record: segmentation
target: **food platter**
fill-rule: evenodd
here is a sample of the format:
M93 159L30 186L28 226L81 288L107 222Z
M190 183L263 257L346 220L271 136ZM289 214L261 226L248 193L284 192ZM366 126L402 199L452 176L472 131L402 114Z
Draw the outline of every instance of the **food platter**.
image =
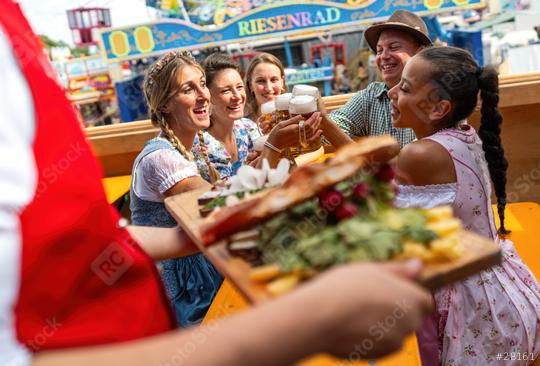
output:
M350 178L360 169L375 163L385 162L394 156L400 148L390 138L367 138L365 141L336 154L336 158L329 163L299 168L281 187L268 189L252 196L231 207L227 207L205 218L201 217L198 199L207 189L201 189L170 197L165 202L167 208L181 226L195 243L208 257L221 273L225 276L252 302L256 303L265 301L274 296L267 286L252 281L253 266L247 261L237 256L232 255L230 250L231 244L241 244L241 240L236 238L246 231L252 232L261 224L300 203L305 202L322 190ZM449 261L427 263L418 281L427 288L434 289L467 277L489 267L500 263L501 257L500 249L494 242L463 229L455 232L464 249L462 255Z

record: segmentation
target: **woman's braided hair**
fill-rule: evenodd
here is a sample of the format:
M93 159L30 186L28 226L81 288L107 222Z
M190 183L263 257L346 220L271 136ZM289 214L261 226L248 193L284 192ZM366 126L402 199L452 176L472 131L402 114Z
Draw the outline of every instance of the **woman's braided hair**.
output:
M204 76L204 71L188 51L174 51L165 55L152 65L150 67L146 73L143 83L143 88L144 94L149 110L150 118L153 125L160 128L165 138L187 159L191 161L194 160L193 153L183 145L179 138L174 133L168 120L172 116L167 116L162 110L166 104L178 91L177 79L179 71L185 66L190 66L199 69ZM199 139L201 146L204 160L210 172L210 178L213 182L219 178L219 176L211 164L208 157L207 150L202 133L199 132Z
M246 111L245 115L254 121L256 121L260 113L260 107L257 102L254 92L251 86L252 78L254 69L260 64L265 63L273 64L279 68L283 82L283 89L282 93L287 91L285 71L283 65L279 59L273 55L268 53L262 53L252 58L247 67L245 78L245 84L247 99L246 107Z
M198 131L199 144L200 146L202 155L205 163L208 168L210 181L213 183L221 179L219 172L217 171L211 163L209 159L208 150L202 131Z
M421 51L418 56L429 62L431 66L427 78L436 82L438 86L439 98L451 101L453 106L452 111L443 122L445 127L456 126L472 113L477 104L478 91L482 99L480 128L478 132L481 140L491 179L494 185L500 222L499 233L504 234L510 233L504 226L504 212L506 204L506 175L508 163L504 155L504 149L500 139L502 117L498 108L499 97L498 92L498 73L491 67L481 68L468 51L453 47L432 47Z

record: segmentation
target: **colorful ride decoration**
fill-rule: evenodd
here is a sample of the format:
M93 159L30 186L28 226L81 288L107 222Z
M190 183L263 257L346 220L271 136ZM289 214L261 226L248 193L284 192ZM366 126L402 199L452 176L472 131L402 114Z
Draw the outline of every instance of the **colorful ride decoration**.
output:
M423 15L441 11L450 11L459 7L484 7L482 0L458 0L440 2L430 0L419 3L414 0L388 0L384 1L368 0L314 1L295 1L277 2L260 7L215 27L204 27L177 19L162 19L151 23L103 30L100 35L100 43L104 58L109 62L116 62L126 59L153 56L165 53L172 49L187 49L191 50L252 41L257 39L298 34L310 31L326 31L362 25L384 20L390 16L395 10L402 9L410 10Z
M110 10L107 8L82 8L67 10L68 24L72 34L72 38L75 45L81 47L81 46L96 45L98 42L98 34L97 30L101 28L108 28L112 26L110 14Z
M99 124L107 123L107 120L114 116L117 108L113 107L116 99L116 95L109 71L108 66L100 56L90 56L69 60L65 62L64 67L65 74L67 75L67 91L68 97L73 104L84 126L92 126Z
M114 89L109 72L107 64L98 56L90 56L69 60L65 62L64 68L68 81L68 92L71 94L83 93L89 91L96 91L100 92L102 96L109 97L114 97Z

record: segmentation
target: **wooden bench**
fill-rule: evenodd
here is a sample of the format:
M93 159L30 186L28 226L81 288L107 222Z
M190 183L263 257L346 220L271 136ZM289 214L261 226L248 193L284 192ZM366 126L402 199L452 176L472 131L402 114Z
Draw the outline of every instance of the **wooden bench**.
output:
M525 201L540 202L540 149L534 148L540 140L540 72L526 74L506 75L500 76L500 106L504 119L502 131L502 137L507 157L510 165L508 174L507 189L510 202ZM138 121L115 125L87 128L86 132L96 154L100 160L106 175L110 177L130 174L133 161L142 148L145 142L157 134L159 129L154 128L149 121ZM323 98L328 111L332 111L347 102L354 93ZM479 110L476 110L469 121L477 128L479 120Z
M103 178L102 182L106 195L108 203L113 204L119 200L129 192L131 183L131 175Z

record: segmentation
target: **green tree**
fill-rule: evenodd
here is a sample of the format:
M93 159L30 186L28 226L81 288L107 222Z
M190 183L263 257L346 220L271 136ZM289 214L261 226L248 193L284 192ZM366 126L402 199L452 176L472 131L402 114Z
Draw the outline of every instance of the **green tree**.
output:
M89 55L89 51L88 48L82 47L75 47L70 49L71 53L73 57L78 57L87 56Z
M42 42L45 46L48 49L56 47L69 47L69 45L65 42L61 40L59 41L52 40L52 39L45 35L39 35L40 38Z

